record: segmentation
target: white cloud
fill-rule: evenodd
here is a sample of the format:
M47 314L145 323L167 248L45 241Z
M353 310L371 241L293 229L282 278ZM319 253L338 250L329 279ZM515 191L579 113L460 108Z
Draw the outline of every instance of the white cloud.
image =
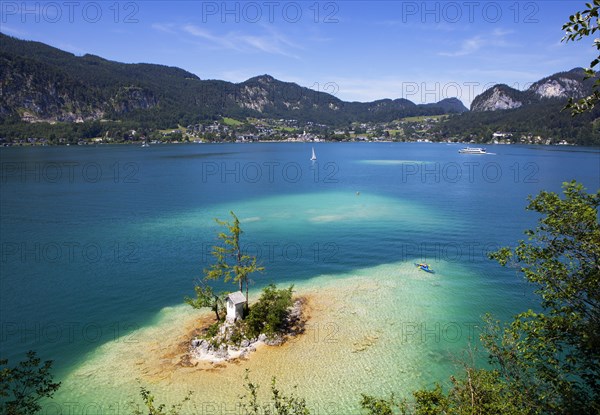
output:
M496 37L501 37L514 33L514 30L508 30L499 28L495 28L492 32L493 36Z
M491 33L477 35L462 41L459 49L454 51L447 51L437 53L441 56L456 57L470 55L484 48L487 48L492 46L497 47L501 47L516 46L510 44L506 39L506 37L515 32L511 30L505 30L497 28L490 32Z
M482 36L476 36L469 39L463 41L460 49L456 51L452 52L440 52L439 55L444 56L455 57L468 55L473 53L477 51L485 45L485 41Z
M174 29L175 25L167 23L167 24L158 23L154 23L150 26L154 29L165 33L174 34L176 33Z
M179 27L169 24L160 24L156 23L151 26L156 30L173 34L182 33L189 35L202 40L204 44L214 48L221 49L232 50L240 52L259 52L289 57L297 59L299 57L289 51L296 49L303 49L291 41L284 35L271 28L263 27L264 34L246 34L238 32L228 32L224 34L216 34L208 30L192 24L187 24Z
M209 31L205 30L194 25L189 24L183 26L182 29L185 32L195 37L203 39L209 41L209 42L222 48L239 50L236 46L236 42L231 42L225 37L220 37L212 35Z

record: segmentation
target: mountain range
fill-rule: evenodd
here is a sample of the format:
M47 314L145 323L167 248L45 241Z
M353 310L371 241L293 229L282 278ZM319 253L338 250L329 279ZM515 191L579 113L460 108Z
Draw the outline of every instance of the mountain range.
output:
M494 132L507 133L513 141L543 143L565 141L569 143L585 145L600 145L600 108L597 107L590 111L577 116L572 116L569 110L564 109L569 97L578 99L591 94L594 79L585 80L585 72L581 67L558 73L543 78L533 83L526 90L518 90L505 84L496 84L473 99L470 110L458 116L452 116L440 126L439 136L444 137L461 137L465 140L472 140L480 142L491 142Z
M585 74L583 68L575 68L567 72L561 72L544 78L534 83L524 91L518 90L504 84L498 84L488 89L474 99L470 109L477 112L520 108L520 107L552 100L563 102L570 97L580 98L590 93L594 81L592 79L584 80Z
M240 83L201 79L196 75L179 68L153 64L123 64L89 54L78 56L39 42L22 40L0 33L0 136L9 137L17 130L23 134L36 133L35 125L57 122L61 125L71 125L71 136L94 136L106 132L107 125L118 123L124 127L143 127L147 129L169 128L228 117L243 119L247 117L297 120L324 124L332 127L347 126L352 122L387 122L413 116L450 114L437 128L434 135L439 139L467 139L480 142L489 141L494 131L507 131L522 135L538 135L558 140L565 139L585 144L600 143L600 129L596 121L600 116L598 109L573 119L567 111L561 111L568 97L578 98L590 94L594 79L585 80L582 67L543 78L522 91L503 84L495 85L474 98L469 111L458 98L449 98L432 104L416 104L406 99L383 99L370 102L346 102L333 95L279 80L267 75L257 76Z
M0 73L2 96L0 103L0 117L16 116L27 122L49 121L81 122L103 119L144 118L144 111L160 119L176 117L181 123L219 116L288 118L332 124L338 124L353 121L384 121L409 116L465 112L467 108L456 98L445 99L435 104L418 105L406 99L385 99L364 103L343 101L332 95L278 80L268 75L258 76L238 84L219 80L203 80L191 73L178 68L151 64L125 64L111 61L92 55L77 56L38 42L26 41L0 34Z

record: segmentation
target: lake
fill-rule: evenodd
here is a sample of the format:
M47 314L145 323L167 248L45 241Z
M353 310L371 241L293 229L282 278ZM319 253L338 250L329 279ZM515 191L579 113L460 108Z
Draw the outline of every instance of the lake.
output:
M329 326L313 327L313 341L319 327L321 333L311 352L300 356L292 345L256 360L273 362L254 369L265 387L272 375L298 386L318 413L356 412L360 392L403 395L413 388L445 380L456 368L456 359L469 344L477 344L477 328L485 311L504 319L535 304L531 289L513 269L506 269L487 259L487 253L524 238L523 231L536 225L536 215L525 210L527 196L546 190L559 192L563 181L578 180L591 192L600 188L600 149L559 146L489 146L486 155L459 154L460 145L419 143L255 143L251 144L208 144L131 146L0 148L1 175L0 226L0 356L16 363L32 348L44 359L53 359L55 378L64 382L49 408L65 410L67 403L77 402L79 413L125 413L124 404L137 394L136 374L114 376L119 367L127 369L127 350L143 347L144 336L160 336L161 330L196 312L182 303L211 261L210 250L220 229L213 218L229 220L231 210L241 219L243 249L259 258L266 272L252 276L254 295L266 284L295 285L299 292L312 292L326 303L319 312L330 317ZM159 395L174 400L186 385L184 371L167 379L148 380ZM195 403L228 401L216 385L208 402L200 389L194 394ZM241 387L231 394L242 394L242 381L224 368L220 374ZM437 273L428 275L413 266L414 262L427 261ZM296 377L276 359L292 359ZM234 290L234 285L220 283L216 288ZM309 161L313 146L318 159Z

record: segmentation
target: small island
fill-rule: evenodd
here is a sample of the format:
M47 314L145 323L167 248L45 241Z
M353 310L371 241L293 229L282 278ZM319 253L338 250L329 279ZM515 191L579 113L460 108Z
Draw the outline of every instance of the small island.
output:
M199 361L222 362L245 358L262 345L276 346L285 343L288 338L302 334L308 317L303 311L307 300L303 297L293 298L293 285L281 290L273 284L266 286L257 301L251 305L248 300L249 274L265 270L257 264L256 258L241 252L239 242L242 231L237 216L231 211L233 224L216 219L217 223L228 228L229 233L220 233L219 238L222 242L222 246L213 246L212 254L216 261L210 268L204 270L205 277L195 287L196 298L185 297L185 302L196 309L209 308L214 312L215 319L214 323L195 329L194 339L190 339L188 353L183 360L190 366L195 366ZM239 291L215 293L212 287L207 284L206 280L220 280L238 283Z

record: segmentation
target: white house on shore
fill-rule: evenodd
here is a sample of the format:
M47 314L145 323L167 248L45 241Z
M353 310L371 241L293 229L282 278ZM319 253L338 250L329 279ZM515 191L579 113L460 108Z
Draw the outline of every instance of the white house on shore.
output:
M239 319L243 318L244 311L244 307L246 303L246 299L244 295L241 291L237 291L229 294L226 298L226 307L227 311L226 320L232 323Z

